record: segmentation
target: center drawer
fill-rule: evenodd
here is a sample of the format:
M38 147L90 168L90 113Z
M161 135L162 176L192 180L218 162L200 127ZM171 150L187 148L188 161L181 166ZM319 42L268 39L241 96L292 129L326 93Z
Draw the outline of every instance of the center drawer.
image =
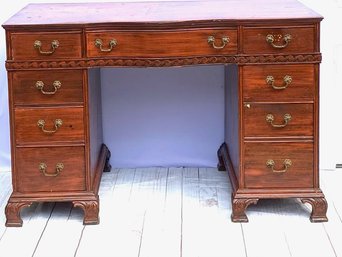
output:
M52 192L75 191L85 190L85 156L84 147L44 147L32 148L16 148L16 181L17 191L22 192Z
M15 120L15 135L17 144L42 143L47 144L45 143L78 142L84 142L84 130L83 107L70 107L64 108L16 108L14 112Z
M117 56L128 57L175 57L203 55L210 55L233 54L237 53L237 29L198 29L196 30L152 31L95 31L87 32L86 36L87 48L87 57L94 57Z

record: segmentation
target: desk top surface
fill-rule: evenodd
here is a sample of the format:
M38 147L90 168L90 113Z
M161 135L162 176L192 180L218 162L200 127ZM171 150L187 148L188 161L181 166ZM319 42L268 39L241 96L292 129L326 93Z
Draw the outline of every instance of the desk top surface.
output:
M3 24L4 27L28 26L51 25L90 25L120 23L139 23L143 24L150 23L158 24L173 23L209 22L243 22L275 20L319 20L323 17L319 15L299 2L294 0L232 0L210 1L172 1L130 2L84 3L50 4L29 4Z

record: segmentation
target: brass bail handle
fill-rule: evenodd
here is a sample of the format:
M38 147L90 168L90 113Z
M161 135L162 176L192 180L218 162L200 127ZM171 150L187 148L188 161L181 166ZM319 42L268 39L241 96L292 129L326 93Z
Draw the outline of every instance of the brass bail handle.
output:
M282 90L287 88L292 82L292 77L288 75L285 75L283 78L283 85L281 86L276 86L275 84L275 80L273 76L267 76L266 79L266 83L272 87L273 89L278 90Z
M51 43L51 50L49 51L43 51L42 48L42 42L40 40L36 40L33 45L35 49L37 49L40 54L45 55L49 55L53 54L58 47L59 47L59 41L57 40L53 40Z
M275 167L275 161L271 159L270 159L266 161L266 166L271 169L275 173L284 173L289 169L292 164L292 161L289 159L285 159L283 162L283 164L284 168L280 170L277 170L273 167Z
M57 163L55 167L55 172L53 173L48 173L47 170L47 164L45 163L40 163L39 166L39 171L43 173L44 176L51 177L55 177L59 175L60 173L64 168L64 164L62 163Z
M225 48L225 47L229 42L230 40L228 36L223 36L221 39L222 44L219 46L218 47L215 43L216 40L214 36L209 36L207 40L208 44L212 46L215 49L221 49Z
M53 82L54 91L44 91L44 82L42 81L37 81L36 84L36 88L41 91L42 94L47 95L54 95L57 91L57 90L61 88L62 85L60 81L57 80Z
M277 128L283 128L287 126L289 122L290 120L291 122L292 116L290 114L286 114L283 116L284 122L283 124L274 124L274 116L271 114L267 114L266 117L266 121L272 125L272 127Z
M56 127L52 130L46 130L45 127L45 120L41 119L39 121L38 119L37 125L43 132L48 134L52 134L56 132L57 132L58 128L62 126L63 122L61 119L56 119L54 122L54 127Z
M284 35L284 37L282 37L283 41L283 44L280 44L278 45L274 43L275 40L274 35L270 34L269 33L266 37L266 42L270 44L273 48L280 49L287 47L289 43L292 39L292 36L289 34Z
M100 39L96 39L94 44L95 44L96 47L99 48L101 52L111 52L116 45L117 47L117 43L118 44L116 39L111 39L109 42L109 48L103 48L103 41Z

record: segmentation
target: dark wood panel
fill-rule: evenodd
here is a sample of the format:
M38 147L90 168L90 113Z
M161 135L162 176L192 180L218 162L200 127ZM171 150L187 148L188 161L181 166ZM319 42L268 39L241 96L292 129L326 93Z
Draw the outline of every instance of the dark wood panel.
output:
M244 109L244 133L245 137L290 137L313 136L313 104L265 104L251 103L250 108L246 107ZM265 119L269 114L273 115L274 120L273 125L285 125L285 115L290 113L291 118L285 127L275 127Z
M239 177L240 171L240 142L241 138L240 129L240 120L239 87L239 69L237 65L228 65L225 69L225 140L231 162L237 177Z
M305 64L301 65L265 65L243 66L243 97L245 101L275 101L273 102L282 101L313 101L315 93L315 72L314 65L310 64ZM286 76L290 76L292 80L285 89L274 89L272 85L277 88L286 86ZM267 81L267 76L272 76L274 80L273 84Z
M74 142L84 142L84 121L83 108L77 107L70 107L68 108L19 108L15 109L15 126L16 144L43 143ZM55 130L55 119L62 119L62 125L57 129L55 133L44 133L37 123L40 119L45 121L45 130Z
M102 116L101 93L101 82L100 69L89 69L87 73L88 77L87 79L88 85L87 84L88 90L88 101L89 123L89 149L90 159L91 181L93 181L98 163L98 159L100 155L101 149L103 143L102 126Z
M46 70L44 71L38 70L36 71L21 71L13 72L13 82L12 80L14 104L17 105L33 105L56 104L76 104L83 105L83 79L82 70ZM38 81L43 82L44 86L41 90L51 94L44 94L37 86ZM54 84L56 81L60 81L60 87L56 90ZM50 93L55 92L54 95Z
M313 187L313 143L265 143L256 142L252 143L250 142L245 144L245 160L244 164L245 184L246 188L280 188ZM273 160L275 164L274 169L275 171L284 169L284 159L289 159L292 163L286 172L281 173L273 172L271 168L266 165L267 160Z
M300 28L296 27L287 27L253 28L244 28L242 41L243 47L243 53L285 53L302 53L315 52L316 41L315 28L314 26L310 27L305 27ZM291 39L286 47L282 48L274 48L271 44L266 41L266 35L274 35L274 44L278 46L285 44L284 39L285 35L291 35Z
M92 32L87 32L87 57L94 57L117 56L140 57L156 57L179 56L213 55L228 54L232 54L237 53L237 31L233 29L227 29L223 30L215 29L208 29L206 30L185 30L164 31L160 32L154 31L128 31L124 32L120 31ZM102 52L95 44L95 39L102 39L104 50L109 49L109 41L115 39L117 43L110 52ZM209 36L215 36L215 45L219 47L223 46L222 37L228 37L229 41L223 49L215 49L208 41Z
M16 176L17 186L16 190L19 192L52 192L75 191L85 190L85 170L84 147L46 147L42 148L16 148ZM40 164L42 163L46 164L46 169L45 171L48 175L57 174L56 166L59 162L63 164L63 169L59 172L57 176L46 176L40 169Z
M80 32L62 32L44 32L22 33L11 33L11 45L12 57L14 60L35 59L47 60L52 59L58 59L81 58L81 49L82 45L81 34ZM33 46L36 40L40 41L42 45L41 47L41 51L48 52L52 50L51 43L55 40L59 41L59 45L52 54L41 54L38 49Z

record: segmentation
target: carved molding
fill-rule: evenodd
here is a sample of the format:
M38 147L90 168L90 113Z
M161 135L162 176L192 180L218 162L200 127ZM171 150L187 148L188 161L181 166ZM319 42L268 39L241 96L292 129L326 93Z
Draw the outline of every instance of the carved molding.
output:
M8 70L17 69L34 69L65 68L63 69L72 68L103 67L160 67L183 66L191 65L212 64L239 63L237 64L277 63L293 63L302 62L317 63L321 62L321 54L296 55L249 55L237 56L212 56L179 58L131 58L95 59L74 60L48 61L19 61L15 62L9 61L6 62L6 67Z
M232 197L232 215L231 217L233 222L248 222L248 219L245 213L245 211L250 204L257 204L257 203L259 199L253 198L241 198L237 199Z
M33 202L9 202L6 206L5 212L6 218L6 226L9 227L21 227L23 223L23 222L20 216L20 210L25 207L29 207L32 203Z
M327 207L328 207L326 199L323 197L313 197L311 198L301 198L302 203L307 203L311 205L312 206L312 210L310 218L311 222L324 222L328 221L326 214L327 212Z
M84 222L83 220L84 225L98 224L99 222L99 201L93 200L89 200L85 201L73 201L73 206L82 208L84 212Z

